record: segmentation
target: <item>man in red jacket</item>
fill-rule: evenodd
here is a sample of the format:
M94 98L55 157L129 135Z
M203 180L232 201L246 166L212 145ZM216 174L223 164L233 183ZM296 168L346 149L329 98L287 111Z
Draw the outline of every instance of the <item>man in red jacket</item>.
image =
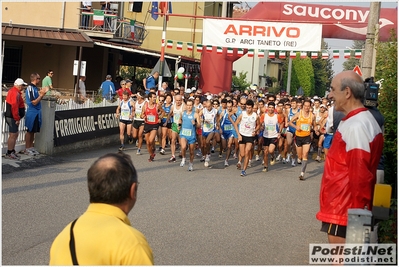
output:
M321 231L326 232L330 243L345 243L348 209L358 208L362 209L366 208L370 210L372 206L373 191L376 180L376 170L383 150L383 135L380 127L371 113L363 106L364 86L362 78L353 71L344 71L335 76L332 81L329 97L335 101L335 109L344 113L345 117L341 121L333 138L332 145L327 156L321 184L320 199L320 210L315 217L322 222Z
M6 110L5 115L6 121L9 126L9 133L7 153L6 153L5 157L11 159L16 159L16 160L20 159L20 156L16 154L15 150L15 146L18 135L18 130L21 118L25 116L25 108L24 101L22 97L22 92L23 88L27 85L21 78L15 79L14 86L8 92L6 99Z

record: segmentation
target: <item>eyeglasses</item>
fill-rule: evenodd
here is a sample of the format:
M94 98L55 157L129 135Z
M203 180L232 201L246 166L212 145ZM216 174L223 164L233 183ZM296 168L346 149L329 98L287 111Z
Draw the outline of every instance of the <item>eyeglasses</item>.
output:
M127 85L124 83L122 84L120 85Z
M55 73L51 72L52 73L48 73L52 75Z
M38 77L35 79L39 80L42 78Z

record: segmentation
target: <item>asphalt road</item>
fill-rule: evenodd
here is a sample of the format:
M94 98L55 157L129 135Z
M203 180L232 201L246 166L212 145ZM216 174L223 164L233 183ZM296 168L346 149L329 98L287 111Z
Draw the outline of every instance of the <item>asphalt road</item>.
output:
M136 155L136 151L132 149L125 150L132 157L139 174L138 202L129 215L133 226L143 232L152 248L156 265L308 265L309 243L326 243L326 236L319 231L321 224L314 217L318 210L319 188L324 164L310 160L307 169L306 181L299 181L300 166L294 167L280 163L270 167L267 173L262 172L261 162L256 162L247 171L247 176L243 178L234 165L224 169L222 160L217 158L217 154L212 155L210 168L205 168L197 157L194 163L194 172L187 172L187 166L179 168L179 162L167 163L170 154L162 156L158 153L153 163L148 162L148 154L144 147L142 156ZM101 155L116 150L116 146L102 148L91 151L83 151L79 154L68 154L55 157L38 156L12 168L3 161L2 194L2 265L47 265L49 260L49 249L54 238L67 224L85 211L88 204L86 173L92 162Z

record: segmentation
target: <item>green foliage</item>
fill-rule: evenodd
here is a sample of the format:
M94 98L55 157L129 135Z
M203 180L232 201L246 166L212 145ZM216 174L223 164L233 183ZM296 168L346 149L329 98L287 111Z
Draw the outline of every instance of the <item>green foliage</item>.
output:
M354 51L352 50L358 49L356 50L363 49L364 49L365 43L365 41L359 40L355 40L351 48L352 48L351 53L351 57L346 60L342 65L344 70L353 70L356 65L358 65L360 66L361 59L356 59L354 56Z
M239 90L245 90L249 85L250 87L250 83L247 82L246 77L248 72L240 72L237 78L236 74L235 76L234 74L232 78L232 84L233 82L234 89Z
M304 92L304 96L313 96L314 94L314 74L313 67L311 61L312 60L308 57L304 59L300 59L298 52L297 55L295 59L293 59L293 67L297 76L299 83L302 88Z
M391 210L392 212L388 220L384 221L379 222L378 233L378 242L381 243L397 243L397 199L392 199L391 204Z
M330 82L332 79L334 74L333 67L333 60L332 58L324 59L321 58L321 54L317 59L313 59L311 60L314 71L314 73L315 95L320 96L322 96L321 97L325 95L326 90L328 90L330 86ZM327 43L323 41L322 44L322 49L330 49Z
M380 43L376 46L377 51L376 64L375 80L385 79L380 89L379 100L379 109L384 117L385 121L384 128L384 148L383 152L385 160L384 168L385 176L385 183L392 185L393 191L393 198L397 199L397 124L397 70L397 36L393 33L390 42ZM383 223L382 231L385 231L381 234L384 241L396 242L397 236L396 228L397 220L396 212L397 208L395 204L395 216L391 219Z

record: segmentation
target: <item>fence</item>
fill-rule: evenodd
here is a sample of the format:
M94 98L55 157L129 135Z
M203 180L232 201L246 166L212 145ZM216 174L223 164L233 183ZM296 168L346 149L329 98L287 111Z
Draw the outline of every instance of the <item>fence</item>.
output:
M99 103L95 103L89 99L82 103L81 104L77 103L71 99L65 100L62 104L56 103L56 111L71 110L89 108L94 108L111 106L115 106L115 111L120 101L111 102L105 99ZM18 138L17 139L15 149L17 153L25 148L25 135L27 131L25 127L25 120L23 117L20 121ZM2 132L1 145L2 153L5 154L8 147L9 128L3 115L1 119ZM5 100L3 103L3 107L2 111L5 112L6 106Z

